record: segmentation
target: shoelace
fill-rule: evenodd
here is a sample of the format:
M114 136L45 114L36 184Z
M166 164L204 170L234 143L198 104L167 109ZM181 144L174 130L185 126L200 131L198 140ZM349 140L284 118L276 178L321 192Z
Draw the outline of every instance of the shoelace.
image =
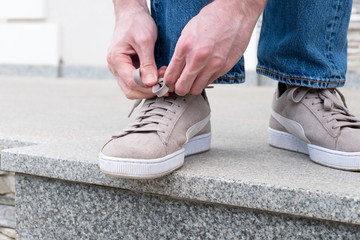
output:
M165 85L164 80L163 78L159 78L157 84L153 86L152 87L152 92L158 96L159 97L163 97L169 90L169 88ZM137 69L133 71L133 78L135 82L139 85L145 87L149 87L142 82L140 74L140 69ZM144 99L139 99L137 100L136 100L128 116L129 117L130 117L135 109L140 105L143 100Z
M338 128L347 127L360 128L360 120L350 113L347 107L344 95L340 91L336 89L320 89L316 90L308 88L300 87L295 87L288 92L289 96L295 103L299 103L304 98L314 98L313 105L319 105L318 112L323 108L325 112L323 116L326 119L327 123L334 122L332 128L334 129ZM340 96L341 101L337 98L336 93Z
M174 94L170 94L170 96L166 97L156 97L152 99L148 99L141 108L138 115L131 125L127 127L118 135L114 135L113 138L117 138L131 133L141 133L148 132L165 133L164 126L167 126L169 121L171 121L173 116L176 114L176 109L180 106L176 102L178 97ZM161 140L164 141L164 139Z
M158 96L151 99L147 99L140 111L139 114L132 124L126 128L118 135L114 135L113 138L116 138L132 133L148 132L165 133L164 129L161 125L167 126L169 121L173 120L170 116L176 115L176 109L180 107L176 102L179 97L175 93L171 93L166 97L163 96L168 93L169 88L165 84L163 78L160 78L157 83L157 84L152 87L152 91ZM142 86L149 87L142 83L140 75L140 70L136 69L133 73L133 78L136 83ZM135 101L135 102L128 116L129 118L134 110L142 103L144 99L139 99ZM208 86L205 88L213 88L213 86ZM166 141L160 137L162 141Z
M118 135L114 135L113 138L117 138L126 135L130 133L149 132L165 133L164 128L161 126L163 125L167 126L167 121L171 119L167 113L171 113L175 114L174 105L177 106L174 101L178 98L175 94L171 94L167 97L162 97L167 93L169 89L165 84L162 77L157 81L157 84L152 87L152 91L158 96L152 99L148 99L143 105L139 114L132 124L126 128ZM133 76L134 80L137 84L142 86L149 87L142 83L140 75L140 69L133 70ZM130 117L133 112L141 103L145 99L139 99L135 101L128 117Z

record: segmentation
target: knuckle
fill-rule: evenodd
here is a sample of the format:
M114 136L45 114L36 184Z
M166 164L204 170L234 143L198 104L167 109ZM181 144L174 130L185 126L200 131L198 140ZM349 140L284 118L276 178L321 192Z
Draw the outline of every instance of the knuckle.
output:
M210 64L211 69L218 69L223 67L224 65L224 61L221 59L215 58L217 59L213 59Z
M221 72L222 74L221 75L225 74L226 73L231 69L232 69L234 65L228 62L227 61L224 65L224 66Z
M203 48L197 50L195 54L194 55L194 60L197 61L203 61L209 57L211 53L211 48L207 47L203 47Z
M175 93L180 96L185 96L188 92L189 91L182 86L177 86L175 89Z
M109 51L106 58L108 65L112 66L113 64L113 57L114 53L113 55L112 51Z
M136 99L136 95L133 93L135 92L129 89L126 89L128 90L123 91L125 96L127 97L125 98L132 100Z
M151 70L155 70L156 68L153 63L147 62L143 63L141 63L141 68L144 70L148 70L146 71Z
M166 72L165 73L164 78L164 82L165 82L167 86L171 86L175 84L176 80L175 82L175 77L173 73L169 71L168 71Z
M136 82L131 79L131 80L127 82L127 87L129 90L130 91L135 91L136 89L140 87Z
M179 52L179 55L184 55L190 48L191 50L192 43L188 40L184 39L186 40L183 39L182 41L179 41L179 43L177 47Z
M167 76L169 77L166 77L164 81L166 82L164 83L168 86L170 86L174 85L175 81L175 79L171 76Z
M116 75L114 69L113 68L109 63L107 66L109 71L115 76Z
M181 54L179 50L179 54L173 56L172 61L174 61L178 63L182 62L183 60L183 58L184 54Z
M141 48L147 48L149 45L150 44L152 43L152 38L144 34L137 36L136 41L140 47Z

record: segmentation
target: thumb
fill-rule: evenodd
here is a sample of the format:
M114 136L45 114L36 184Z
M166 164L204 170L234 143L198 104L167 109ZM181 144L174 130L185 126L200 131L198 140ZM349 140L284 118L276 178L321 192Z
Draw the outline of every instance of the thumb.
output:
M140 62L140 69L141 79L144 84L148 86L152 86L156 84L158 80L158 73L154 57L154 48L148 47L150 48L144 48L137 52Z

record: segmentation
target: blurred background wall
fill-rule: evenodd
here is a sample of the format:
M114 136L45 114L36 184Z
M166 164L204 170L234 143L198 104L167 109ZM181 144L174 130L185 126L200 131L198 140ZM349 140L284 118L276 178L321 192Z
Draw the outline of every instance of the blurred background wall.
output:
M0 75L19 75L53 77L107 78L112 78L106 66L106 58L107 48L110 41L114 25L114 14L111 0L78 0L74 1L68 0L0 0ZM354 0L354 4L349 32L349 86L354 82L360 82L360 0ZM245 56L249 80L258 85L267 84L254 74L256 63L256 46L259 33L259 26L254 31L253 36Z
M25 75L53 77L57 76L102 77L109 77L106 65L106 53L114 25L114 17L112 1L96 0L1 0L0 7L0 74L7 75Z

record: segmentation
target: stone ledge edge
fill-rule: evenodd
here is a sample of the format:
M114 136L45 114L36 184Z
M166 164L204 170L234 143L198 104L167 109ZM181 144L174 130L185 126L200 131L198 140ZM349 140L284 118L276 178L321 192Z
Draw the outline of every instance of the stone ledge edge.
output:
M5 170L31 175L88 184L124 189L133 191L157 194L177 198L241 207L311 218L342 222L360 225L360 197L356 196L319 191L320 190L313 191L299 188L279 187L264 183L258 183L235 180L223 178L203 176L181 172L181 170L163 178L152 180L140 180L118 179L109 177L102 174L99 170L97 164L89 164L88 162L74 161L70 159L53 158L28 154L14 153L9 150L2 150L1 167ZM41 167L34 168L35 165L39 166L41 162ZM77 170L82 168L82 172Z

